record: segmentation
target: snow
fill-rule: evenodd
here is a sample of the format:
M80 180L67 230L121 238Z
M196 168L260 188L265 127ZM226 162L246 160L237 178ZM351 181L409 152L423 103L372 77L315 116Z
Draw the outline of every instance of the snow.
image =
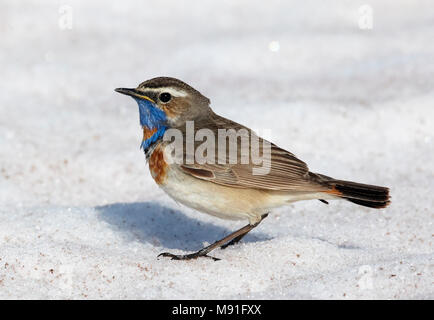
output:
M135 299L278 299L285 298L332 299L434 299L433 279L434 103L434 68L433 15L429 1L374 1L372 31L358 28L360 2L276 1L222 1L199 3L195 1L112 1L65 1L72 11L72 29L59 28L59 19L65 12L60 2L18 1L2 1L0 15L0 298ZM145 80L162 74L185 80L210 98L215 112L256 129L272 129L272 140L307 162L311 170L339 178L391 187L392 203L388 209L378 211L343 202L331 202L328 206L316 201L299 202L276 210L238 246L212 252L222 260L173 261L155 258L161 252L185 253L198 249L243 226L244 222L223 221L176 204L153 182L139 148L141 136L135 102L112 91L118 87L132 87Z

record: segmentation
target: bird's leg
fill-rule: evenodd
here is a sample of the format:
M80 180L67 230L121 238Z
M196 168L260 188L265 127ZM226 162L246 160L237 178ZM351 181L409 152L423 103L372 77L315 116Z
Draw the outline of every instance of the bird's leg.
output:
M215 261L220 260L220 259L214 257L208 256L208 253L217 248L222 247L225 243L234 241L235 239L239 239L235 243L241 239L246 234L258 225L264 218L268 216L268 214L261 215L261 220L253 225L249 224L234 232L220 240L219 240L208 246L194 253L185 255L177 255L166 252L159 254L158 257L162 256L165 257L169 257L173 260L185 260L196 259L200 257L204 257L212 259Z
M233 239L229 242L221 246L221 249L224 249L228 247L229 246L237 244L243 237L247 235L247 234L250 230L246 232L245 233L240 235ZM268 215L268 213L265 214L261 216L261 220L254 225L254 227L255 227L261 223L263 219L265 219Z

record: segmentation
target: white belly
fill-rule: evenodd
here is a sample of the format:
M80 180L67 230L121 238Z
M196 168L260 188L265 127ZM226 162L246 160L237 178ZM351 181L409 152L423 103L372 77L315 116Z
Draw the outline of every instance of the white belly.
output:
M222 186L206 181L195 178L186 174L180 170L172 167L169 171L165 182L159 186L169 195L178 202L197 210L225 219L241 220L245 219L252 220L256 220L262 213L250 212L255 208L243 206L243 199L237 198L230 194L231 188Z
M228 187L194 177L184 172L175 164L169 166L162 162L163 157L158 157L156 153L152 153L150 161L150 166L152 175L161 188L170 196L178 202L199 211L213 215L224 219L241 220L247 219L251 225L258 222L263 214L270 212L270 209L288 204L295 201L314 199L333 199L336 197L323 193L301 192L284 192L246 188ZM166 169L160 170L163 165ZM169 156L166 152L165 159ZM159 152L159 149L153 152Z

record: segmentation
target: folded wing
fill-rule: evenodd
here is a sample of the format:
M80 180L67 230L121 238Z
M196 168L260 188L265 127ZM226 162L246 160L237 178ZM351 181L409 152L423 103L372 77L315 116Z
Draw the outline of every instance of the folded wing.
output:
M313 180L305 163L297 158L291 153L259 137L251 130L237 123L212 113L209 118L196 121L195 128L206 128L212 131L215 137L218 137L218 129L234 129L239 135L237 140L238 150L235 161L229 150L230 144L226 140L226 152L224 158L220 157L217 150L218 144L216 140L215 144L214 161L208 161L205 163L199 163L195 160L193 164L186 164L185 158L195 159L185 147L184 150L184 162L178 166L186 173L199 179L206 180L218 184L238 188L252 188L268 190L312 192L322 191L328 188ZM256 162L253 161L252 154L252 143L242 144L242 137L249 138L250 143L255 138L259 143L253 145L253 147L257 146L259 158L255 158ZM249 158L248 163L242 163L241 155L248 150ZM270 157L263 157L264 153L267 154L267 146L263 143L268 144ZM195 143L194 151L203 142L199 141ZM262 158L262 163L258 163L257 160Z

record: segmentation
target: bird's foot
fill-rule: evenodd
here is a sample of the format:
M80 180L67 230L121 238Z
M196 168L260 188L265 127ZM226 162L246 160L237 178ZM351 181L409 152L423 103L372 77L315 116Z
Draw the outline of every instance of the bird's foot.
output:
M217 261L221 259L210 256L205 253L199 251L194 253L185 255L177 255L167 252L162 253L157 256L157 258L161 256L164 257L168 257L172 259L170 260L189 260L196 259L200 257L209 258L215 261Z
M157 258L161 256L164 257L168 257L172 260L187 260L196 259L200 257L210 258L215 261L221 260L219 259L208 255L209 252L219 247L223 249L231 245L238 243L247 233L258 225L262 220L268 216L268 213L261 215L261 219L256 223L252 225L249 224L238 230L234 232L222 239L217 241L210 245L194 253L185 255L177 255L167 252L162 253L157 256Z

